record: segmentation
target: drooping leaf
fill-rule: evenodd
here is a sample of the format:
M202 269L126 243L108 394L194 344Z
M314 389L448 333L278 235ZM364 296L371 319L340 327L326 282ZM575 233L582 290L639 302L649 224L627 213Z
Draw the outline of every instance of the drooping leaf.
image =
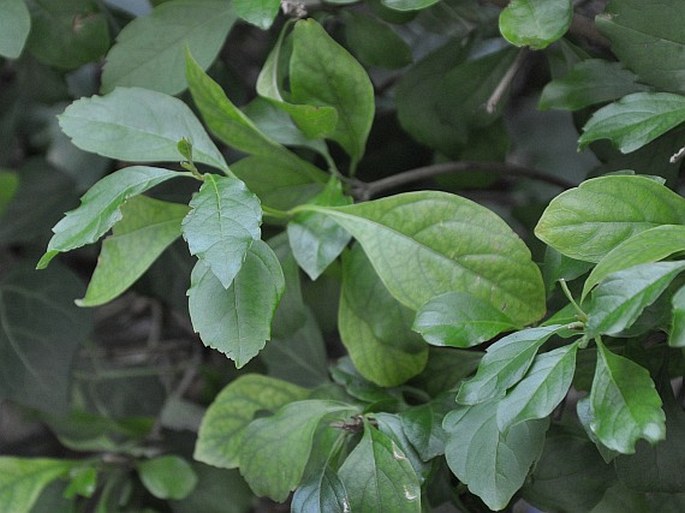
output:
M373 87L368 76L362 66L342 47L335 42L315 20L298 20L293 31L293 50L290 63L290 85L293 102L313 105L335 107L339 117L335 130L329 137L339 143L356 163L363 154L374 115L375 107Z
M646 307L652 304L660 296L675 277L685 269L685 262L681 261L643 264L616 272L608 276L591 294L591 298L587 308L588 318L586 325L586 331L591 336L603 334L615 335L628 328L633 324Z
M364 64L368 66L377 66L383 68L394 69L404 67L412 62L412 54L409 45L389 26L373 17L349 11L345 13L345 37L348 45L353 54Z
M638 77L618 62L611 62L601 59L589 59L577 63L566 75L547 84L543 90L538 105L541 110L552 109L559 109L575 111L594 104L611 101L633 93L647 91L649 87L637 82Z
M419 479L406 456L391 438L365 422L363 438L343 463L338 473L347 491L351 510L360 513L375 513L380 511L398 513L419 513L421 509L421 493Z
M357 245L343 257L343 278L338 321L341 339L360 374L371 381L382 386L396 386L421 372L428 358L428 347L410 328L414 313L399 303L389 294L360 247Z
M79 247L95 242L122 218L120 207L130 198L140 194L151 188L175 177L189 176L189 173L181 173L165 169L143 166L134 166L119 170L97 182L81 199L81 206L67 213L64 218L53 227L54 234L49 243L45 253L36 266L40 269L45 268L58 253L70 251Z
M20 56L29 33L31 22L29 10L23 0L5 0L0 6L0 55L11 59L15 59Z
M176 455L164 455L137 463L137 471L144 486L152 495L160 499L181 500L188 496L193 490L197 484L198 478L191 466L186 460Z
M513 426L504 433L499 431L497 425L497 401L492 401L472 406L462 406L449 413L443 421L443 427L448 433L448 439L445 451L448 466L461 482L466 484L471 492L479 496L491 509L500 510L505 508L513 496L523 484L533 464L541 454L548 425L547 419L524 422Z
M393 296L409 308L418 309L430 299L445 292L456 291L466 292L491 303L516 322L524 324L538 319L544 311L544 288L540 272L530 258L530 253L526 246L500 218L485 208L461 197L441 192L418 192L405 194L345 207L306 207L332 217L358 240L381 279Z
M685 93L685 38L681 29L684 16L683 5L679 0L667 0L656 3L647 3L636 0L612 0L607 6L603 14L597 15L596 22L601 32L611 40L611 49L625 65L650 84L669 91Z
M685 199L649 177L630 175L611 175L585 181L579 187L568 190L553 199L542 215L535 229L536 236L544 242L569 257L597 263L612 249L639 232L664 224L685 224Z
M159 5L149 15L138 17L124 27L117 37L117 41L108 54L102 77L102 92L107 93L121 86L137 86L174 95L187 88L183 55L187 48L205 70L217 56L229 31L236 20L236 13L230 2L219 0L173 0Z
M24 458L4 456L0 458L0 502L8 513L30 513L42 490L56 479L65 475L76 463L72 461L58 459L36 458Z
M577 344L571 344L537 356L533 362L527 374L498 404L497 417L498 428L503 432L510 427L522 422L547 417L565 397L573 380L576 354L578 348Z
M448 292L432 299L422 306L417 313L412 329L420 333L427 342L434 345L467 348L491 339L501 332L519 327L514 324L508 317L489 303L469 294L460 292Z
M229 287L240 270L253 243L261 238L261 210L259 200L239 179L206 174L204 182L199 191L189 203L191 210L182 222L183 236L192 255L197 255L219 280L225 289Z
M77 147L104 156L125 161L152 162L164 161L177 162L181 157L177 147L179 141L186 139L192 142L194 160L227 171L227 166L223 157L190 109L180 100L155 91L132 87L128 88L119 88L107 95L80 99L72 103L59 118L59 125Z
M658 92L637 92L629 95L596 111L583 128L583 133L579 139L580 149L592 142L601 139L609 139L624 153L629 153L642 147L668 131L685 122L685 96L670 93Z
M112 235L104 240L98 261L84 298L76 302L80 306L95 306L103 304L115 298L131 286L149 267L166 248L181 235L181 223L188 211L188 207L181 204L165 202L138 195L121 206L122 219L113 228Z
M237 15L244 20L264 30L266 30L270 28L279 10L280 4L280 0L234 0L233 5Z
M201 424L193 458L199 461L222 468L236 468L239 464L239 451L243 444L245 429L258 411L274 411L288 403L304 399L307 394L307 390L296 385L271 377L254 374L245 374L229 384L217 396L207 410Z
M672 297L672 317L671 330L669 334L668 343L670 347L685 347L685 287L681 287Z
M504 38L515 46L527 46L537 50L543 49L562 37L570 26L573 16L573 6L571 0L512 0L500 14L499 19L499 29Z
M477 374L472 378L462 383L457 396L457 402L466 405L473 405L485 402L491 399L504 396L506 390L521 380L525 375L532 363L538 350L552 335L564 329L564 325L552 325L543 327L525 329L506 336L490 346L479 364Z
M349 405L333 401L319 400L307 400L290 403L283 407L273 417L259 418L247 426L239 452L241 473L255 493L260 496L266 496L278 502L284 501L288 496L301 482L312 447L315 432L324 417L333 414L343 418L356 410Z
M388 8L400 11L408 11L419 10L427 8L441 0L381 0L381 3Z
M666 435L665 416L661 407L662 402L658 394L647 370L631 360L615 354L607 349L602 342L597 343L598 352L597 365L590 395L592 418L590 428L606 447L625 454L634 454L637 440L643 438L653 444L663 440Z
M260 240L256 240L247 252L245 262L227 290L207 265L199 260L191 275L191 285L188 293L190 314L194 329L198 332L204 344L220 351L233 360L239 369L258 354L270 337L273 316L284 289L284 277L278 260L268 245Z
M583 289L582 298L586 297L590 290L612 273L638 265L658 261L681 251L685 251L685 226L679 225L661 225L638 233L617 246L608 253L599 261L586 280Z

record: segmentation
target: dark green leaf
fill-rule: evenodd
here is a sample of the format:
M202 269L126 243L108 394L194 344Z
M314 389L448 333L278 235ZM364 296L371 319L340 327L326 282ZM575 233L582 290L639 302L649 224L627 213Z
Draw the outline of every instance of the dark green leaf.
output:
M198 478L191 466L185 459L175 455L157 457L137 463L137 470L143 484L149 492L157 498L164 499L180 500L188 496L193 490L197 484Z
M664 291L675 277L685 269L685 262L681 261L674 262L659 262L638 265L609 275L591 294L590 302L587 308L588 318L586 325L587 333L592 336L603 334L616 335L631 326L647 306L651 305Z
M612 249L639 232L664 224L685 224L685 199L649 177L630 175L611 175L585 181L578 187L567 191L554 198L541 217L535 229L537 237L563 254L572 258L593 262L598 262Z
M442 420L446 411L443 403L429 403L411 408L401 413L400 416L404 433L418 453L422 460L426 462L444 453L447 435L442 426Z
M60 126L78 148L104 156L125 161L152 162L164 161L177 162L181 156L177 147L179 141L186 139L192 143L194 160L227 171L227 166L223 157L190 109L180 100L157 92L139 88L119 88L108 95L80 99L71 104L59 118Z
M563 36L570 26L573 16L573 6L571 0L512 0L500 14L499 21L499 29L505 39L515 46L528 46L537 50L543 49Z
M489 303L467 293L457 292L451 292L435 297L429 301L418 310L412 329L421 334L426 341L433 345L458 347L467 348L491 339L500 333L518 327L504 314Z
M268 29L272 24L279 10L280 4L280 0L234 0L233 5L238 16L244 20L264 30Z
M256 240L247 252L245 262L227 290L223 285L202 261L198 261L191 275L191 286L188 292L190 314L194 329L198 332L204 344L220 351L233 360L239 369L258 354L270 337L273 316L284 289L284 278L278 259L266 243Z
M318 474L298 488L293 497L291 507L291 513L347 513L350 511L349 500L345 488L337 474L326 464Z
M170 505L174 513L247 513L253 509L254 497L249 488L237 471L218 469L205 465L193 463L193 469L198 477L197 485L191 494L181 501L172 501Z
M377 421L377 426L378 430L390 438L396 445L401 453L405 456L415 472L419 477L419 479L422 483L429 473L429 466L425 464L405 433L402 420L398 414L394 414L383 412L375 412L372 417ZM450 400L450 405L449 409L453 408L453 404Z
M208 409L202 421L194 454L196 460L212 465L224 468L236 468L239 464L239 451L243 444L245 429L258 411L274 411L285 404L305 398L308 391L298 386L275 378L253 374L246 374L236 379L220 392Z
M129 199L159 184L176 177L189 176L189 173L182 173L160 168L141 166L134 166L119 170L96 183L81 199L81 204L78 208L67 213L63 219L53 227L54 234L49 243L45 253L36 266L40 269L45 268L58 253L70 251L85 245L94 243L122 218L120 207Z
M72 461L55 459L6 457L0 457L0 503L8 513L29 513L41 492L48 484L67 473L74 464Z
M14 196L18 188L19 180L17 173L9 171L0 170L0 217L4 212Z
M0 55L11 59L15 59L20 56L29 33L31 25L30 13L23 0L5 0L0 8Z
M365 422L363 438L347 458L338 473L348 493L350 510L360 513L376 513L380 512L397 513L419 513L421 509L421 493L419 479L406 456L391 438Z
M409 46L391 27L373 17L349 11L346 16L345 27L345 37L351 51L362 63L368 66L375 66L392 69L400 68L412 63L412 54Z
M624 154L637 150L685 121L685 96L670 93L656 92L639 92L624 97L620 100L604 107L594 113L592 117L583 128L583 133L579 139L579 147L583 148L592 142L601 139L610 139Z
M455 389L460 382L475 371L484 353L473 350L462 350L450 348L429 347L429 356L425 367L421 374L412 380L412 383L418 386L432 396L436 396L443 392Z
M76 302L80 306L95 306L103 304L113 299L122 293L147 271L149 267L165 249L181 235L181 221L188 212L187 205L159 201L143 196L137 196L121 206L122 219L113 228L112 235L104 240L98 261L84 298Z
M102 76L102 92L111 92L115 87L128 86L138 86L174 95L184 90L187 86L183 56L186 50L190 51L197 59L203 69L207 68L217 56L231 27L236 20L236 15L230 3L220 0L173 0L156 7L150 15L138 17L124 27L117 37L117 42L108 53Z
M669 334L668 344L672 347L685 347L685 287L681 287L672 297L672 317L671 330Z
M427 345L410 328L414 313L402 305L389 294L360 247L356 245L343 259L343 277L338 322L341 339L360 374L371 381L382 386L395 386L420 373L425 365L428 355Z
M405 11L418 10L424 9L436 3L441 0L381 0L382 4L387 7L393 9L401 11Z
M598 342L598 359L590 396L592 416L590 427L602 444L609 448L624 454L634 454L637 440L643 438L653 444L664 439L666 435L665 416L661 408L662 402L658 394L647 370L629 359L610 352L602 343Z
M525 375L532 363L538 350L552 335L565 328L561 324L542 327L525 329L506 336L490 346L481 361L475 376L461 385L457 398L458 403L468 405L472 405L484 402L491 399L504 396L506 390L521 380Z

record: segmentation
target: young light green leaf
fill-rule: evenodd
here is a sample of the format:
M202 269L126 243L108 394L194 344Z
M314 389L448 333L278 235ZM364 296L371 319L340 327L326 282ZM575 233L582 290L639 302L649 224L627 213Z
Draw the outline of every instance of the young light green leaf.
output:
M681 287L672 297L672 308L673 306L671 329L669 334L668 343L670 347L685 347L685 287Z
M499 18L499 28L503 37L512 44L519 47L528 46L536 50L542 50L563 36L570 26L573 16L573 6L571 0L513 0L501 12Z
M152 495L160 499L181 500L188 496L193 490L197 484L198 478L191 466L185 459L175 455L166 455L139 462L136 467L142 483Z
M563 77L552 81L546 85L542 92L538 106L541 110L556 109L575 111L594 104L611 101L633 93L650 90L648 86L638 83L638 76L625 68L621 62L611 62L601 59L588 59L578 63Z
M565 328L562 324L542 327L525 329L506 336L489 347L478 368L476 375L472 378L462 383L457 396L457 402L466 405L473 405L485 402L491 399L504 396L506 390L521 380L525 375L532 363L538 350L551 336Z
M424 9L433 5L441 0L381 0L381 3L388 8L400 11L408 11L419 10Z
M350 241L350 235L334 220L323 214L314 212L297 213L288 224L287 229L288 237L293 254L298 264L312 280L316 280L323 272L340 254ZM343 193L341 182L336 179L332 179L321 193L311 200L311 204L327 206L340 206L352 204L352 199Z
M512 426L526 421L545 418L551 414L554 409L565 397L572 382L575 369L575 361L578 344L571 344L537 356L526 375L507 395L497 406L497 424L500 431L504 432Z
M165 202L142 196L138 196L130 200L121 207L122 220L113 226L112 235L104 240L98 261L84 298L77 301L77 305L91 307L103 304L115 298L131 286L150 266L165 249L181 235L181 223L188 211L188 206L180 204Z
M659 262L639 265L611 274L592 292L590 302L587 308L588 320L586 324L586 331L588 335L593 336L603 334L616 335L633 324L645 308L653 303L664 291L675 277L685 269L685 261Z
M421 492L419 479L404 453L390 437L365 422L363 438L347 458L339 470L338 474L348 493L350 510L359 513L391 512L396 513L421 513Z
M69 483L64 492L64 498L72 500L77 496L88 497L93 496L97 488L97 482L98 470L93 463L71 468L69 474Z
M343 276L338 319L338 324L341 338L355 366L364 377L381 386L396 386L421 372L425 365L428 357L428 346L410 329L413 313L394 299L388 292L359 246L355 245L352 250L343 256Z
M66 474L77 463L72 461L42 458L24 458L4 456L0 458L0 503L7 512L16 513L30 513L42 490L53 481Z
M632 175L610 175L585 181L579 187L568 190L553 199L544 212L535 229L536 236L566 256L585 261L598 262L612 249L639 232L664 224L685 224L685 200L662 184L647 177Z
M255 494L268 497L278 502L284 501L288 496L301 482L312 447L315 432L324 417L334 414L340 418L350 415L356 410L348 404L323 400L305 400L291 403L281 408L274 416L256 419L246 428L239 454L241 473Z
M579 147L584 148L591 142L601 139L609 139L619 148L622 153L629 153L642 147L668 131L685 122L685 96L662 92L639 92L627 96L596 111L583 128L583 133L579 139Z
M227 290L207 265L198 261L191 275L191 285L188 292L190 317L194 328L199 334L204 344L220 351L233 360L239 369L258 354L270 337L273 316L284 289L284 277L278 260L268 245L257 239L247 251L244 263Z
M374 116L375 106L373 86L363 67L341 46L333 40L317 22L311 19L297 21L293 33L293 50L290 63L290 83L293 102L321 106L328 106L336 109L339 117L336 127L330 138L339 143L356 163L363 154Z
M233 6L238 16L244 20L264 30L269 29L278 13L280 5L280 0L233 0Z
M439 192L418 192L402 194L382 199L345 207L304 206L331 216L359 241L381 279L393 296L409 308L418 309L435 296L452 291L466 292L490 303L517 323L526 324L539 319L544 311L544 288L540 272L531 259L529 250L504 221L489 210L469 200L451 194Z
M597 345L598 352L597 365L590 395L592 418L590 427L604 446L624 454L634 454L636 441L642 437L653 444L665 438L665 416L661 407L662 403L648 372L645 368L626 358L615 354L608 350L601 341Z
M395 69L411 64L412 60L411 48L390 26L371 16L348 11L345 17L345 38L352 53L364 64L368 66L377 66L382 68Z
M149 15L136 18L124 27L117 37L117 41L107 55L102 78L102 92L107 93L120 86L137 86L173 95L180 94L187 86L183 56L187 48L197 58L202 68L206 69L216 57L236 19L235 11L231 3L220 0L175 0L158 5Z
M274 411L286 404L304 399L309 391L296 385L268 376L253 374L245 374L233 381L220 392L209 407L202 420L194 453L194 459L215 466L225 468L236 468L239 464L239 451L243 444L245 429L259 411Z
M430 300L418 310L412 329L421 334L426 341L433 345L467 348L491 339L503 331L520 328L504 314L489 303L467 293L459 292L448 292Z
M191 254L199 257L219 280L225 289L229 287L245 261L247 253L253 242L260 239L261 235L260 225L262 212L258 198L239 179L206 174L204 183L189 203L191 210L182 222L183 237L187 242Z
M638 233L621 243L604 256L594 268L585 282L583 287L582 298L586 297L590 290L612 273L632 267L636 265L655 262L685 250L685 225L662 225Z
M228 167L223 157L191 110L179 99L154 91L138 88L118 88L108 95L83 98L74 102L58 117L60 126L76 146L83 150L119 160L144 162L177 161L182 157L177 148L178 142L185 138L192 143L194 160L226 171Z
M497 400L473 406L463 406L450 412L443 421L443 428L449 433L445 453L448 466L461 482L466 484L471 492L477 495L493 510L504 509L518 489L522 486L533 464L541 454L548 425L548 419L523 422L512 427L504 433L500 432L497 425Z
M31 25L30 14L24 0L5 0L0 6L0 55L14 60L20 56L29 33Z
M119 170L105 177L92 186L81 199L81 206L67 213L53 228L54 235L49 242L45 253L38 263L37 268L43 270L59 252L66 252L95 242L122 218L120 207L130 198L140 194L153 187L173 178L191 175L187 173L181 173L165 169L145 166L134 166Z

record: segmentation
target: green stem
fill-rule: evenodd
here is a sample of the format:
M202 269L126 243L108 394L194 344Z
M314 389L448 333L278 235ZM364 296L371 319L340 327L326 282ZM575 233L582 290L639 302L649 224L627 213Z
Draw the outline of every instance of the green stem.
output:
M291 210L287 212L263 205L261 206L262 210L265 215L271 217L279 219L289 220L292 216Z
M573 306L576 311L579 321L583 323L587 322L588 316L577 303L574 299L567 285L566 281L562 277L559 281L562 290L564 294Z

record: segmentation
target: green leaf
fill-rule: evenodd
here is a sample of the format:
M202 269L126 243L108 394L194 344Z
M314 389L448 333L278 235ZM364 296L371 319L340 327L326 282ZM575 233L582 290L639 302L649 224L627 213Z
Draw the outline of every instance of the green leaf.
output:
M235 178L206 174L204 182L189 204L191 209L182 224L183 236L187 242L191 255L197 255L219 280L225 289L229 287L245 261L247 253L252 244L261 237L261 208L258 198L248 190L243 182Z
M233 381L218 394L207 410L201 424L193 458L199 461L222 468L236 468L239 464L239 452L244 440L245 429L259 411L274 411L288 403L304 399L307 395L306 389L281 380L266 376L254 374L245 374Z
M446 412L444 401L441 403L435 402L413 407L400 413L403 432L420 457L422 461L427 462L444 453L447 435L442 426L442 420ZM451 396L448 401L452 403Z
M119 88L108 95L83 98L72 103L59 118L59 125L76 146L84 150L115 159L127 161L153 162L164 161L177 162L181 156L177 147L178 142L185 138L192 143L194 160L226 171L228 168L223 157L190 109L180 100L157 92L139 88Z
M658 92L639 92L624 97L618 101L604 107L595 112L592 117L583 127L583 133L579 139L579 147L584 148L591 142L601 139L609 139L624 153L635 151L670 130L685 122L685 96L670 93Z
M429 347L429 356L425 367L421 374L412 380L413 384L426 391L429 395L434 397L448 390L454 390L461 381L475 372L484 353L473 350L463 350L452 348Z
M50 0L29 0L27 3L31 12L31 30L25 47L41 62L49 66L67 69L75 69L86 63L97 60L104 55L110 45L109 31L106 17L92 0L64 0L57 2Z
M659 261L674 254L685 250L685 225L662 225L638 233L621 243L604 256L594 268L585 282L583 289L582 298L585 298L591 289L611 274L637 265Z
M329 137L339 143L356 163L362 157L374 115L375 104L373 87L369 78L362 66L342 47L335 42L315 20L301 20L296 23L293 33L293 50L290 63L290 83L293 102L321 106L335 107L339 117L335 130Z
M467 348L481 343L493 338L501 332L513 329L518 327L504 314L489 303L467 293L457 292L450 292L436 297L429 301L418 310L412 329L421 334L426 341L434 345Z
M185 205L160 201L143 196L137 196L121 206L122 220L113 226L112 235L104 240L98 261L84 298L76 301L79 306L98 306L116 298L138 280L166 248L181 235L181 223L189 208Z
M264 30L269 29L278 13L280 5L280 0L233 0L233 6L238 16L244 20Z
M66 252L95 242L122 218L120 207L130 198L140 194L153 187L173 178L191 175L160 168L141 166L134 166L119 170L105 177L92 186L81 199L81 206L67 213L64 218L53 227L54 234L49 243L45 253L36 266L43 270L59 252Z
M30 13L23 0L5 0L0 7L0 55L14 60L20 56L29 33L31 25Z
M199 334L204 344L220 351L233 360L239 369L258 354L270 337L273 316L284 289L284 280L282 271L278 260L266 243L256 240L249 249L244 263L227 290L211 270L202 261L198 261L191 275L191 285L188 292L190 317L194 328Z
M201 464L193 463L193 469L198 477L197 485L191 494L181 501L174 501L170 504L174 513L247 513L253 510L254 502L254 496L247 485L236 470L224 470Z
M644 176L626 175L611 175L585 181L579 187L568 190L553 199L544 212L535 229L536 236L566 256L585 261L598 262L615 247L636 234L663 224L685 224L685 199L656 181Z
M649 87L638 83L638 77L618 62L611 62L601 59L589 59L578 63L562 78L554 80L547 84L543 90L538 106L541 110L556 109L575 111L599 103L612 101L635 92L647 91Z
M615 335L628 328L634 323L645 308L653 303L664 291L675 277L685 269L685 262L681 261L674 262L659 262L638 265L609 275L592 293L590 303L586 309L588 314L588 320L586 324L586 331L588 335L593 336L602 334Z
M492 401L474 406L457 408L448 414L443 421L443 427L448 433L448 439L445 451L448 466L461 482L466 484L471 492L477 495L493 510L500 510L505 508L513 496L523 484L533 464L542 452L548 423L546 419L525 422L515 425L502 434L497 428L497 401Z
M0 502L7 513L29 513L41 492L46 486L59 477L64 476L75 463L71 461L41 458L24 458L4 456L0 458Z
M409 46L391 27L374 17L356 13L352 11L345 11L345 38L352 53L364 64L368 66L376 66L389 69L395 69L404 67L412 62L412 54Z
M531 261L529 249L500 218L484 207L455 195L439 192L419 192L402 194L382 199L345 207L304 207L330 215L359 241L377 273L392 295L403 304L415 310L437 295L452 291L467 292L490 303L518 323L524 324L539 319L544 311L544 288L539 268Z
M570 26L573 16L573 6L571 0L513 0L501 12L499 18L499 28L503 37L512 44L519 47L528 46L536 50L542 50L563 36Z
M96 467L91 464L82 466L74 467L70 470L69 475L70 482L64 491L64 497L67 499L73 499L78 495L89 498L93 496L97 488L97 481L98 471Z
M597 365L590 395L592 418L590 428L606 447L625 454L634 454L637 440L642 438L654 444L666 437L665 415L661 408L662 402L656 390L648 371L633 361L610 352L603 343L597 342L598 354Z
M354 408L343 403L323 400L305 400L288 404L282 408L272 417L260 418L250 423L246 429L239 455L241 472L255 494L268 497L278 502L283 502L300 483L311 451L315 432L324 417L334 414L338 417L343 417L354 413Z
M327 464L319 474L312 479L306 482L296 490L291 503L291 513L345 513L350 511L349 500L345 488L337 474Z
M197 484L198 478L190 464L184 459L175 455L166 455L139 462L137 468L140 479L147 490L154 496L161 499L181 500L188 496L193 490Z
M400 11L404 11L419 10L424 9L439 2L441 0L381 0L381 3L388 8Z
M288 238L296 261L312 280L316 280L323 272L340 254L350 241L350 235L334 220L325 215L314 212L297 213L288 224L287 229ZM333 178L321 193L311 200L311 204L327 206L342 206L352 204L352 199L343 193L341 181Z
M359 246L358 244L343 257L343 275L338 322L341 339L360 374L371 381L382 386L396 386L421 372L425 365L428 357L428 349L425 343L410 329L413 313L394 299L388 292Z
M544 418L550 415L566 395L572 383L575 367L576 352L578 348L578 344L571 344L537 356L525 377L498 403L497 420L498 428L503 432L510 427L519 423L531 420Z
M681 287L672 297L672 321L668 341L669 346L674 347L685 347L685 287Z
M183 55L187 48L194 55L203 69L207 68L217 56L232 26L236 20L236 15L230 2L219 0L173 0L156 7L151 14L137 18L127 24L117 37L117 42L108 53L102 76L102 92L106 93L122 86L137 86L173 95L180 93L187 87Z
M601 32L611 40L611 50L625 65L649 83L663 89L675 92L685 92L685 36L681 30L683 17L683 4L678 0L666 0L656 3L646 3L639 0L613 0L607 6L604 13L597 16L596 23Z
M525 375L532 363L538 350L552 335L565 328L562 324L542 327L525 329L506 336L490 346L480 363L476 375L472 378L462 383L457 396L457 403L468 405L473 405L504 396L506 390L521 380Z
M19 175L14 172L0 170L0 219L5 212L8 206L12 201L19 187Z
M360 513L390 512L395 513L421 513L421 492L419 479L404 453L390 437L365 422L363 438L347 458L338 472L339 476L347 491L352 511Z

